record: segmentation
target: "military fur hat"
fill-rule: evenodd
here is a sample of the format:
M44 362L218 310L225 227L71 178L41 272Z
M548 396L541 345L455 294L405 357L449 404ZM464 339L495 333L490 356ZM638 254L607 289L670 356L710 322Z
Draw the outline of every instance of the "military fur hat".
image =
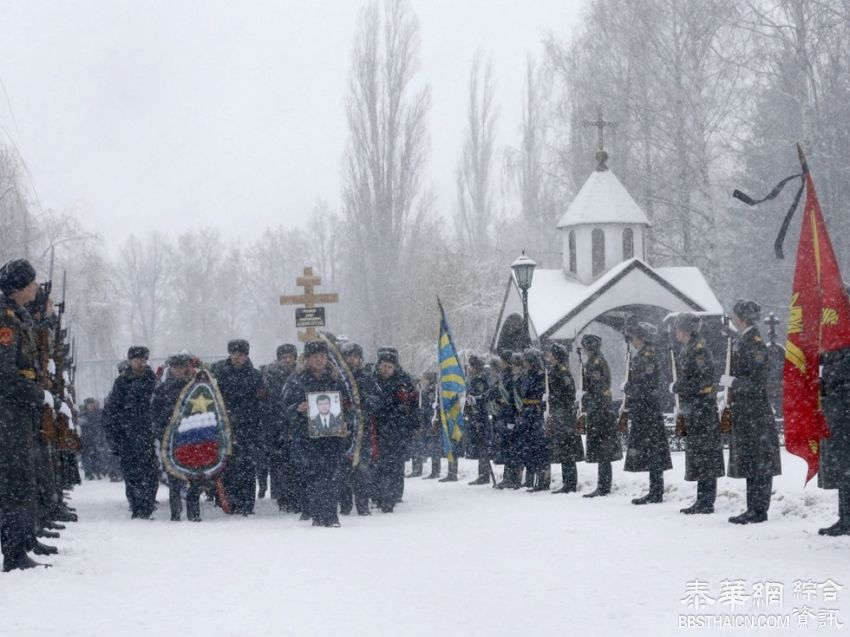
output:
M286 343L278 346L276 350L276 358L278 359L285 354L289 354L297 358L298 354L296 346L290 343Z
M652 324L647 322L629 321L626 325L626 336L629 338L635 338L645 342L654 339L657 334L657 328Z
M169 366L189 366L191 362L191 355L182 351L181 353L174 354L168 357L165 363Z
M542 364L542 357L541 353L538 349L529 347L525 349L522 353L522 361L530 363L539 368Z
M235 339L228 342L227 351L228 349L228 354L241 353L249 356L250 349L250 345L248 341L243 339Z
M32 265L26 259L16 259L8 262L0 268L0 291L7 295L26 288L36 277L36 272Z
M547 350L557 361L562 363L568 360L569 353L566 347L558 343L550 343Z
M602 341L601 337L594 334L585 334L581 340L581 346L585 349L591 351L598 351L601 347Z
M509 350L501 350L499 353L499 358L504 362L510 364L512 358L513 352Z
M512 366L519 365L523 362L523 356L521 352L512 352L510 362Z
M328 347L326 341L317 340L315 341L307 341L304 346L303 351L305 358L314 354L328 354Z
M759 320L761 313L761 309L759 304L752 300L747 300L741 299L736 302L733 307L733 313L739 317L751 323L755 323Z
M683 332L694 335L699 333L702 323L700 318L691 313L679 313L674 320L674 329L683 331Z
M379 349L377 355L377 363L385 362L389 362L397 366L399 365L399 359L398 354L396 349L388 347Z
M470 367L477 370L481 370L485 368L484 362L479 356L475 355L470 355L468 362Z
M127 359L130 360L134 358L138 358L146 360L149 358L149 349L144 346L131 346L128 350L127 355Z
M341 351L342 355L346 357L356 356L362 359L363 357L363 347L356 343L347 343L342 346Z

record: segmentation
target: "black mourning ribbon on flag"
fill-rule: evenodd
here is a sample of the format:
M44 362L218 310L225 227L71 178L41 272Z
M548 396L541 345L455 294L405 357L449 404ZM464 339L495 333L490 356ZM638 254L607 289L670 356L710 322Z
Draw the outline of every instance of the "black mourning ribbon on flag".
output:
M787 183L795 179L800 179L800 186L791 205L786 214L774 244L774 248L777 259L784 259L783 244L791 220L800 200L805 186L804 173L800 173L788 177L779 182L771 191L768 195L761 199L755 200L741 191L736 189L733 191L732 196L749 206L755 206L764 202L772 200L778 196L782 191Z

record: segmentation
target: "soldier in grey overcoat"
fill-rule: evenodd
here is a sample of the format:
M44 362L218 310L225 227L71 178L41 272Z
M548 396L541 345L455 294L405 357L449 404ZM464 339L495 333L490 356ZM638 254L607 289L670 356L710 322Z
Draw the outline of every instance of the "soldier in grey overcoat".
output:
M728 519L732 523L739 524L758 523L766 521L771 495L773 476L781 474L781 464L778 431L767 393L768 358L766 345L760 335L757 325L760 315L760 307L754 300L739 300L733 307L732 321L739 333L733 345L729 377L721 376L721 384L729 389L728 398L730 402L732 426L729 441L729 459L728 476L735 478L746 478L747 511Z
M657 330L653 325L634 321L627 324L626 335L635 351L630 357L628 379L624 387L624 409L628 414L630 423L624 471L632 472L649 472L649 493L631 501L636 505L662 502L664 489L664 471L672 468L671 457L660 399L660 363L653 342Z
M682 345L677 362L677 381L671 385L671 391L679 396L680 408L684 420L686 460L685 481L697 481L697 497L694 505L680 510L685 514L713 514L717 488L717 478L724 475L724 463L719 418L716 401L715 370L711 354L699 336L701 320L690 312L677 315L674 325L676 340Z
M838 489L839 520L834 524L818 531L820 535L833 536L850 535L850 347L821 354L821 374L822 404L830 434L829 438L821 441L818 485L825 489Z

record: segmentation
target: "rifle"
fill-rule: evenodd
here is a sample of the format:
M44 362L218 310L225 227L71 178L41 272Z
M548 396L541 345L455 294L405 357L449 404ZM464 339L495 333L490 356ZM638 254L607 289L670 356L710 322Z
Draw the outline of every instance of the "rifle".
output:
M675 435L678 437L684 437L686 433L684 417L680 409L680 401L678 393L674 393L675 424ZM672 375L673 383L676 383L678 379L675 355L671 348L670 356L671 354Z
M39 357L39 365L38 382L42 389L52 392L53 388L50 376L51 347L49 323L50 297L52 290L52 282L54 263L54 249L51 247L51 254L48 280L42 284L37 299L40 303L36 309L37 319L34 330L37 350ZM40 428L40 436L49 448L55 443L57 434L52 406L44 405L42 409Z
M583 399L585 379L584 377L585 371L582 355L582 351L580 347L576 348L578 356L580 368L579 379L579 388L577 394L579 397L577 408L577 430L580 435L586 433L586 414L583 409Z
M727 387L724 390L724 407L721 413L720 422L720 433L725 434L731 433L732 428L732 416L731 409L732 397L731 388ZM728 329L729 317L725 314L722 321L727 330L727 347L725 363L725 375L729 377L731 370L731 361L732 341L731 334Z
M62 319L66 306L66 291L67 283L66 272L63 270L62 299L56 307L58 311L56 321L56 327L54 337L54 360L56 369L53 386L55 390L54 395L58 397L60 401L66 402L65 372L67 357L69 349L65 342L67 335L67 329L62 328ZM81 451L80 438L72 428L71 421L66 414L58 413L56 418L57 424L57 440L59 450L74 453Z
M628 432L628 425L629 415L627 403L627 396L624 391L623 400L619 411L618 420L618 430L623 433ZM629 379L630 371L631 351L629 345L629 340L627 335L625 338L625 346L626 350L625 355L625 362L626 370L625 383L627 384Z

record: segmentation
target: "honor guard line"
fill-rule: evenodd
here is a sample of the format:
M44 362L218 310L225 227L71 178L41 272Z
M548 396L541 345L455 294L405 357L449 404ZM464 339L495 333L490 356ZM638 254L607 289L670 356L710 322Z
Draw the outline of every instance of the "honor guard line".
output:
M304 287L304 293L300 295L282 295L280 298L280 305L304 305L304 307L310 309L315 308L317 303L331 304L332 303L338 303L338 293L314 293L314 288L321 285L321 277L313 274L313 267L305 267L302 276L296 278L296 287ZM297 331L297 337L300 342L305 342L319 339L315 327L307 327L305 331Z

